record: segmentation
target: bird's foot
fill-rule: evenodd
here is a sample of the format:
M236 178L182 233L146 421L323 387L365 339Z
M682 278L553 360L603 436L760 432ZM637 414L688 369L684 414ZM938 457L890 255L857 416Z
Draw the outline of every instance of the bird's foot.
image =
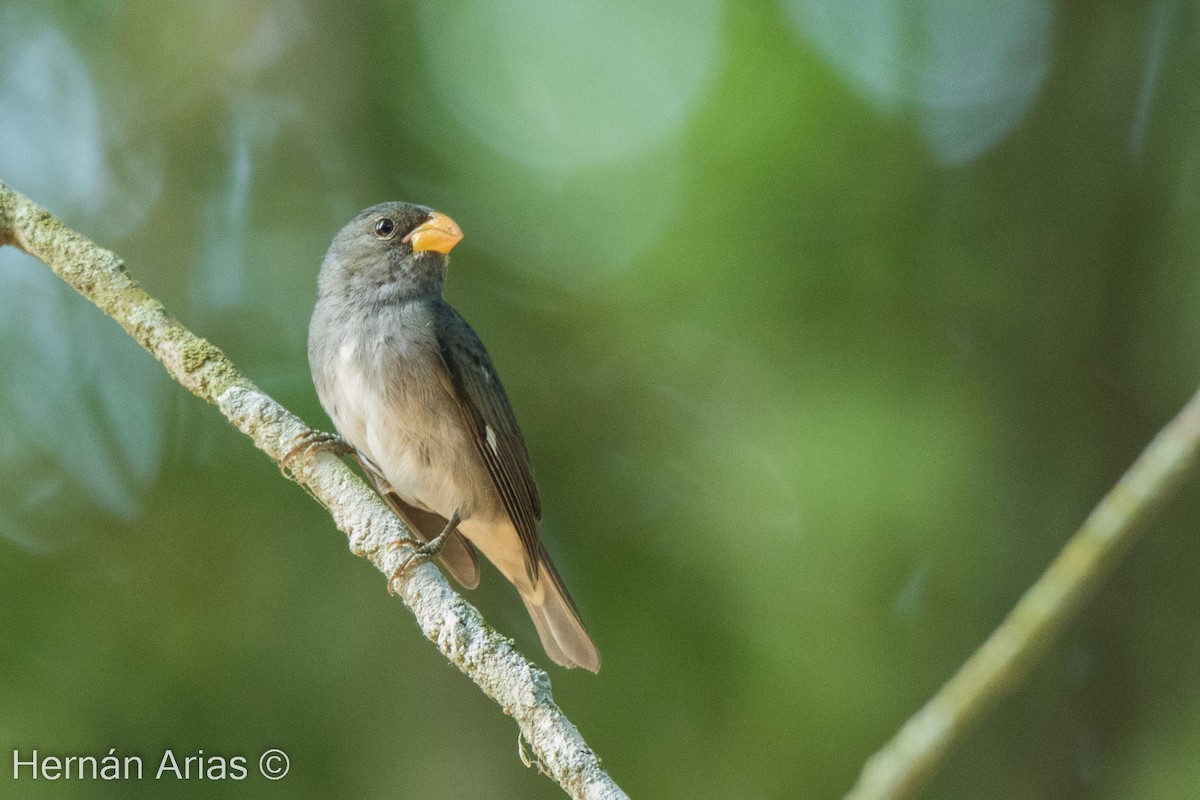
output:
M310 429L293 439L291 448L279 461L280 473L287 477L294 459L302 456L306 461L315 453L321 451L329 452L339 457L354 453L355 449L350 443L337 434Z
M389 542L387 546L390 551L405 546L411 547L411 551L393 572L388 581L388 588L389 594L395 594L394 587L394 582L404 575L412 568L420 564L436 559L441 553L450 534L455 531L461 520L460 516L456 511L441 532L431 540L414 547L410 540L398 539Z

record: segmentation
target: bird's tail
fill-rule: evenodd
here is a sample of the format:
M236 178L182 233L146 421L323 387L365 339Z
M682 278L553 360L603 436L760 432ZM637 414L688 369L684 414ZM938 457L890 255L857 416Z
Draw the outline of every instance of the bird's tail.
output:
M599 653L583 625L573 601L543 545L539 544L539 566L537 580L533 582L521 581L517 586L545 649L552 660L564 667L580 667L596 673L601 665Z

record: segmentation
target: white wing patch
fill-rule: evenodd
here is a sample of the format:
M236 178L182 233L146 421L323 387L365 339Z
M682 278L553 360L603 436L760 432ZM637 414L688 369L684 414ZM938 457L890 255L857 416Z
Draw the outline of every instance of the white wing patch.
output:
M494 431L490 425L486 425L485 428L486 441L494 453L498 454L498 447L496 435Z

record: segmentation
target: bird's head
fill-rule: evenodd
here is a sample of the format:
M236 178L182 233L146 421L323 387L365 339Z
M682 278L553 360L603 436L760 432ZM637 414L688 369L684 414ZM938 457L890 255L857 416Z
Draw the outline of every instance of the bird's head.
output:
M451 218L426 207L400 202L391 202L374 206L360 213L336 235L325 257L319 281L321 293L332 292L365 298L394 299L440 294L449 252L462 239L463 233Z

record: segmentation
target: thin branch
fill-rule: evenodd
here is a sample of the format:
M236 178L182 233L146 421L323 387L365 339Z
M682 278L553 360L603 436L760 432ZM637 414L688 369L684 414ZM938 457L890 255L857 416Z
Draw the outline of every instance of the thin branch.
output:
M1036 583L1028 589L1002 623L949 680L898 732L893 739L867 762L858 781L845 800L899 800L913 795L962 733L971 727L1019 682L1134 543L1150 517L1194 471L1200 449L1200 391L1156 437L1097 506Z
M10 244L36 257L113 319L163 364L173 378L197 396L213 404L261 450L276 461L285 455L296 437L309 429L302 421L252 384L217 347L189 332L129 276L120 258L71 230L44 209L0 182L0 245ZM548 675L518 652L512 643L489 627L477 610L452 590L437 568L427 563L410 570L392 582L399 596L414 614L424 635L455 665L516 720L541 769L575 799L614 800L627 797L605 771L580 734L553 701ZM369 559L385 576L391 576L405 553L387 547L395 539L415 540L379 498L340 459L321 451L310 457L293 460L295 478L328 508L337 527L348 535L352 553Z

